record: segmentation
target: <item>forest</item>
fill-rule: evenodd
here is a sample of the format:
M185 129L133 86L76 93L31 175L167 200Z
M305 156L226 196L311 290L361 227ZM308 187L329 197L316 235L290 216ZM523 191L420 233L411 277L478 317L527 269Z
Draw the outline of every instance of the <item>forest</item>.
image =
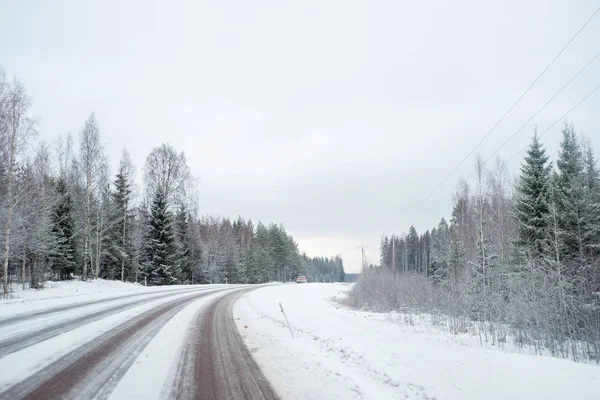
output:
M453 316L451 330L462 331L469 322L480 322L478 332L487 342L505 342L510 335L518 344L533 346L538 350L547 349L557 355L589 358L600 361L600 173L595 152L589 140L577 134L573 126L565 122L557 160L552 162L537 134L534 134L516 177L511 176L504 162L498 159L491 165L486 165L480 156L475 160L474 185L460 179L453 197L453 207L450 220L442 218L436 227L419 234L414 226L410 226L406 235L382 237L380 266L368 271L359 280L352 300L359 306L378 306L387 309L414 309ZM365 293L380 292L378 299ZM415 286L420 292L409 296Z
M282 225L257 223L241 218L234 220L199 214L197 180L188 166L186 155L166 143L158 144L147 157L143 169L143 185L135 182L136 170L127 151L123 151L116 173L111 174L109 158L105 153L97 118L92 112L75 139L69 134L49 144L39 139L37 119L31 115L32 100L21 81L12 79L0 68L0 177L2 265L0 272L4 296L8 295L15 283L25 288L41 288L47 280L101 278L158 285L206 283L261 283L269 281L289 281L304 273L310 281L344 281L342 257L313 258L301 253L296 242Z

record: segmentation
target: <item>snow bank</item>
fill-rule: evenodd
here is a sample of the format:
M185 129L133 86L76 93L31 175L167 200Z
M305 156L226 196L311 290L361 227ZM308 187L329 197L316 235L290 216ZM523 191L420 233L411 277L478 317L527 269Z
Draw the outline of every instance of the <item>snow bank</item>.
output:
M146 289L143 285L118 281L100 279L84 281L79 280L59 281L46 281L43 289L31 289L23 290L21 285L13 285L10 293L8 299L1 299L0 304L6 304L55 298L60 298L111 292L128 292L140 291Z
M52 282L48 281L43 289L20 290L14 285L15 291L6 299L0 298L0 319L28 312L33 312L69 304L99 300L116 299L124 296L162 291L173 291L189 289L195 287L190 285L158 286L147 287L138 284L98 279L85 281L76 280ZM218 287L222 285L200 285L204 287Z
M476 340L454 340L452 333L405 326L406 320L380 314L350 310L331 299L344 295L348 286L341 284L293 284L262 288L247 294L238 301L234 309L236 322L250 350L270 381L283 398L328 399L393 399L397 398L416 399L563 399L567 398L600 399L600 367L549 357L509 353L499 349L476 346ZM281 301L295 333L293 340L277 304Z

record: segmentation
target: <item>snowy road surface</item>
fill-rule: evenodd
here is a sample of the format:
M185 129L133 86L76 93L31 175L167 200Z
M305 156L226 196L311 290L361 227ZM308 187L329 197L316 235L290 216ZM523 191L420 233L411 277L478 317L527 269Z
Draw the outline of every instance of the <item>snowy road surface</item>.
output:
M413 319L405 319L387 314L353 311L332 300L333 296L341 296L348 288L342 284L311 284L266 287L243 295L234 306L234 316L245 342L268 380L283 399L450 399L472 400L512 399L539 400L560 399L600 399L600 366L577 363L568 360L511 352L479 344L478 338L451 334ZM281 300L296 337L292 338L279 307Z
M600 366L512 352L477 343L478 339L469 335L452 335L425 322L399 315L381 314L350 310L332 298L344 296L347 286L340 284L273 285L269 286L215 285L146 288L132 285L102 287L96 292L94 285L106 285L102 282L91 283L71 282L46 291L22 293L12 299L0 301L0 399L277 399L487 399L600 399ZM294 331L293 339L278 306L281 301Z
M233 305L237 298L256 287L216 286L184 286L172 288L155 288L57 299L51 298L29 302L6 302L0 305L0 399L107 399L159 398L200 399L275 399L275 394L252 359L239 334L231 316Z

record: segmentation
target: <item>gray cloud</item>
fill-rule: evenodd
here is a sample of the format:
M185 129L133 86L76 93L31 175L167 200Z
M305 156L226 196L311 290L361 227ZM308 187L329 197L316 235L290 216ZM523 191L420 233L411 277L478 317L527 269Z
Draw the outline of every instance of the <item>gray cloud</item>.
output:
M419 232L429 228L450 211L451 191L458 177L468 175L473 167L470 159L428 203L407 219L408 215L491 127L598 6L595 1L511 1L491 4L473 0L456 2L338 1L260 1L184 2L109 1L94 3L71 1L53 2L12 0L0 4L0 64L10 73L19 75L35 99L35 113L41 116L40 132L48 140L67 132L77 133L91 110L96 111L108 153L115 164L123 148L128 148L139 170L152 147L165 140L186 151L201 182L201 212L233 217L239 215L283 223L310 254L343 254L351 271L360 265L359 245L366 245L370 260L376 261L380 234L406 231L410 223L441 199L439 205L416 221ZM593 21L479 151L488 156L599 50L600 17ZM599 83L600 61L585 72L499 154L507 159L527 144L535 122L543 130ZM596 94L568 117L598 145L600 96ZM558 127L543 137L554 156L559 138ZM514 173L519 161L509 164Z

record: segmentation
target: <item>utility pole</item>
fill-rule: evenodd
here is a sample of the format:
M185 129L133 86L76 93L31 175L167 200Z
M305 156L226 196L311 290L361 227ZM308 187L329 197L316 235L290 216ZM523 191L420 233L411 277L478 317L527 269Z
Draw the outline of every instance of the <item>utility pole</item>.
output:
M364 250L364 247L361 246L362 264L362 273L365 269L365 268L369 266Z

